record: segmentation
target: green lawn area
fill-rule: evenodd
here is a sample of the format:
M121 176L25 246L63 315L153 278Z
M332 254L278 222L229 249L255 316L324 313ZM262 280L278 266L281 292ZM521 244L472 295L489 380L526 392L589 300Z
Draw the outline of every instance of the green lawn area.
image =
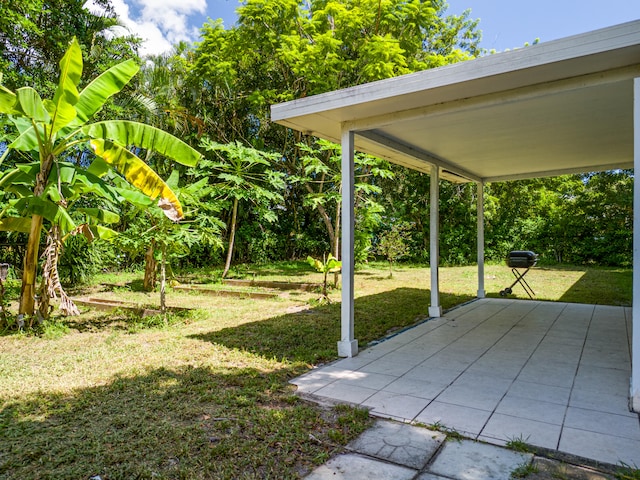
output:
M136 319L122 312L104 313L81 306L81 317L52 319L38 334L7 332L0 338L0 479L86 479L98 475L104 480L125 479L298 478L329 458L370 424L366 412L349 408L324 409L299 399L288 381L316 364L334 360L340 332L340 291L331 291L332 304L317 304L319 293L291 291L266 300L209 296L168 290L169 305L197 308L185 316L169 318L167 325L159 318ZM429 301L429 270L423 267L399 266L389 280L386 264L372 264L356 272L356 335L362 346L425 317ZM536 267L526 277L540 300L627 305L631 304L631 271L618 269L550 268ZM75 293L157 306L159 295L135 291L142 274L120 274L100 277L99 281L110 285ZM441 269L442 302L445 309L474 298L476 291L476 266ZM298 282L321 282L321 276L303 263L286 263L257 267L239 267L233 274L239 277ZM510 269L497 265L486 268L486 291L491 297L513 281ZM202 271L179 274L181 282L212 282L220 272ZM513 297L528 298L520 286L515 286Z

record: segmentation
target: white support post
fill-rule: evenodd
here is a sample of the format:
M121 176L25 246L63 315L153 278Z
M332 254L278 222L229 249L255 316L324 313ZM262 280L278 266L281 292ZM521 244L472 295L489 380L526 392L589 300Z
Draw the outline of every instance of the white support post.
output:
M342 176L342 246L341 250L342 272L341 338L338 344L338 355L342 357L352 357L358 354L358 342L354 337L354 132L343 129L342 138L342 158L341 162Z
M430 260L431 282L431 304L429 308L429 317L442 317L442 309L440 303L439 280L439 184L439 167L434 165L431 167L430 186Z
M477 298L485 298L486 295L484 281L485 274L484 273L484 205L484 182L480 181L477 184L477 252L478 274L478 285Z
M633 231L633 283L632 316L632 369L630 383L630 410L640 413L640 184L636 181L634 187L633 210L634 214ZM633 105L634 113L633 127L634 149L634 173L640 173L640 77L634 79L634 101Z

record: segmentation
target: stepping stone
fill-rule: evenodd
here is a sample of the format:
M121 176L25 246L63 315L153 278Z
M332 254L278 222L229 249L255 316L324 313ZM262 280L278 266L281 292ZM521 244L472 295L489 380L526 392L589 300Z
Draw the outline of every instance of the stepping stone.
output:
M373 478L382 478L386 480L412 480L418 471L404 467L383 462L373 459L354 454L346 454L335 457L312 472L305 480L370 480Z
M459 442L451 441L446 443L431 465L428 468L428 472L458 480L478 479L509 480L513 471L517 468L532 461L534 455L515 452L501 447L465 440Z
M424 428L400 423L379 420L370 428L364 432L355 440L347 446L354 451L389 462L419 470L423 468L434 455L446 437L444 434Z

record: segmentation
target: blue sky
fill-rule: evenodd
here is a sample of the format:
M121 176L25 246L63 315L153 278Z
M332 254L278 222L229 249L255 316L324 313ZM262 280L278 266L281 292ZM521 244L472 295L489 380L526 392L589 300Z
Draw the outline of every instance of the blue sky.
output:
M640 0L548 0L449 0L449 13L458 14L470 7L472 18L480 18L479 28L483 31L482 47L499 51L523 46L527 42L532 43L537 37L543 42L633 20L640 19ZM128 27L149 39L144 53L157 53L170 48L171 44L179 40L197 40L198 29L208 18L222 18L228 27L236 21L235 10L240 2L236 0L111 0Z

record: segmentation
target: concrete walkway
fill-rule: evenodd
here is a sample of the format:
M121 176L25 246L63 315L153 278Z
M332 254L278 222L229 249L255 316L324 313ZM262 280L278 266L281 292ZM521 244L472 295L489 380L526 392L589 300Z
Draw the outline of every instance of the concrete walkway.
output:
M525 476L531 480L555 479L588 480L612 480L613 477L590 468L578 467L558 461L537 457L530 453L520 453L500 447L470 440L447 440L444 434L419 427L379 419L372 428L365 432L347 447L348 453L337 456L308 475L306 480L370 480L374 478L381 480L432 480L443 479L466 480L506 480Z
M533 445L611 464L640 465L640 423L638 415L628 411L631 312L630 308L502 299L483 299L465 305L446 313L444 317L430 320L362 351L357 357L341 360L313 371L292 381L300 394L321 402L345 402L369 408L374 416L453 429L466 437L497 445L519 439Z

